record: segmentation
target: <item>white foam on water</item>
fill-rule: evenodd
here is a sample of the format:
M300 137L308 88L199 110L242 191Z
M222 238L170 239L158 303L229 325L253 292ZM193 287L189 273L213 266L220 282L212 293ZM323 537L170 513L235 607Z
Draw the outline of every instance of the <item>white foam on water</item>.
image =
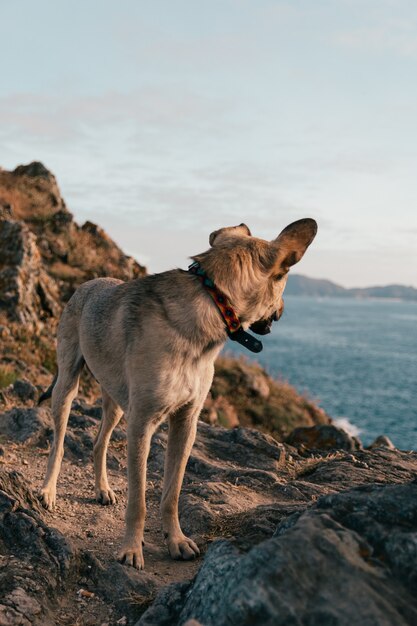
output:
M336 426L342 429L347 432L350 436L357 437L362 431L346 417L340 416L342 417L333 418L332 422L333 421Z

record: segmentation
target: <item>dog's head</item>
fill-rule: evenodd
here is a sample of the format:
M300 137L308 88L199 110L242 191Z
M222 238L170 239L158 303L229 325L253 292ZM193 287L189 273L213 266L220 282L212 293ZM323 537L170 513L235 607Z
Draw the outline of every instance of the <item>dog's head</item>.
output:
M317 233L317 225L314 219L307 218L296 221L288 226L272 241L266 241L252 236L248 227L244 224L232 227L222 228L210 234L209 242L211 247L208 251L194 257L201 265L219 289L228 296L244 326L259 334L267 334L270 330L273 321L277 321L282 314L284 306L282 297L290 267L300 260Z

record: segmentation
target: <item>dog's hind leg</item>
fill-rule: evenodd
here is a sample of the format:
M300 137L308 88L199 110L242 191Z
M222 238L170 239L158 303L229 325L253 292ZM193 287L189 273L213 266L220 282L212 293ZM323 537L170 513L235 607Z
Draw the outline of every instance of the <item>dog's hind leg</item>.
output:
M79 379L82 368L84 364L84 360L81 354L73 349L71 359L71 350L69 357L64 359L58 359L58 378L52 392L52 412L54 423L54 438L48 462L47 470L43 485L40 494L42 500L44 505L48 510L52 510L55 506L56 494L56 486L59 473L64 452L64 438L72 402L78 391Z
M174 559L188 560L193 559L200 554L197 545L182 532L179 521L178 510L178 502L186 466L195 438L198 417L201 409L201 405L190 404L184 407L169 418L169 424L168 445L165 458L164 481L161 503L161 511L164 536L167 540L170 556Z
M108 484L106 462L107 449L113 430L120 420L123 414L122 410L102 387L102 391L103 405L102 404L103 414L101 423L94 444L95 493L97 501L104 505L113 504L116 502L116 497L113 491Z

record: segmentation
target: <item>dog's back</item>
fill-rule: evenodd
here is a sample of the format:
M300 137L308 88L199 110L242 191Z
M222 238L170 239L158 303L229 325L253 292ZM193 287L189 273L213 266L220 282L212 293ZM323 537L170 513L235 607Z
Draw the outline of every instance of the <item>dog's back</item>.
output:
M131 371L137 372L136 379L144 377L143 368L149 368L150 362L163 357L164 353L169 352L172 364L176 359L176 353L186 354L191 358L194 351L199 355L205 346L200 344L211 324L207 316L207 294L201 292L201 287L188 272L173 270L164 273L153 275L127 282L109 278L100 278L82 284L69 301L62 315L58 330L58 344L57 353L58 369L78 371L84 362L98 381L126 412L128 402ZM224 330L219 333L219 346L223 338ZM212 348L216 348L217 342L211 341ZM130 362L130 358L135 359L134 368ZM216 323L218 313L214 312Z

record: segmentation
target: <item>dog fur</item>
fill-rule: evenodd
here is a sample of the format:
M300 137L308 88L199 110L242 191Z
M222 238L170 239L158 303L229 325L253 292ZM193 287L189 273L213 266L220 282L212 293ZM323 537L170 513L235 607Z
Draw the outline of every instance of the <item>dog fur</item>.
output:
M147 461L152 433L165 418L170 422L161 505L162 524L171 557L175 559L192 559L200 553L197 545L181 531L178 514L178 501L186 464L195 438L198 417L212 382L215 359L227 339L225 324L216 306L198 278L189 272L178 269L126 282L110 278L95 279L80 286L66 306L59 323L57 352L58 376L51 386L54 438L41 495L45 507L51 510L55 504L57 480L63 455L63 442L72 401L77 394L80 374L85 363L101 386L103 401L103 417L94 445L95 490L97 499L103 504L114 504L115 496L107 481L106 464L107 447L113 430L124 413L127 420L128 468L128 498L125 535L119 555L120 560L139 569L144 567L142 548L146 509L145 497ZM230 300L245 329L252 326L255 332L268 332L272 321L282 313L282 296L290 266L299 261L316 234L317 226L314 220L307 218L288 225L276 239L270 242L252 236L246 225L219 229L210 235L210 249L195 257L215 284Z

